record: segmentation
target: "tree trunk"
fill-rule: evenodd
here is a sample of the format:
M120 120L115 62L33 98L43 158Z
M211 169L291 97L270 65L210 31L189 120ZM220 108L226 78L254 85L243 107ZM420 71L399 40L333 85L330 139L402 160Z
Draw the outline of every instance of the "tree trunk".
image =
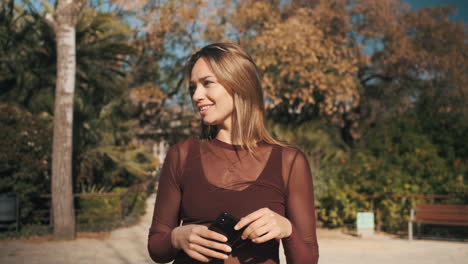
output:
M53 28L56 36L57 52L57 71L54 114L53 148L52 165L52 199L54 238L70 240L76 238L75 223L75 214L73 198L72 167L72 153L73 103L74 97L76 65L75 28L77 17L80 9L76 3L72 0L59 0L54 16L48 15L46 18Z

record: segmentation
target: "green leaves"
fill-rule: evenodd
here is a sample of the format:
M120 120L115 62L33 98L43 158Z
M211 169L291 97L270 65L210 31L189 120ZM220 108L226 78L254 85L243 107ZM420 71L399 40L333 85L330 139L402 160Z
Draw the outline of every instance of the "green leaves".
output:
M327 225L333 227L343 225L348 221L352 223L354 215L349 216L348 211L365 210L380 210L381 216L385 220L382 224L382 228L388 231L402 230L406 224L404 216L407 215L415 199L396 198L397 195L446 194L453 193L453 186L459 185L463 186L463 176L461 178L456 175L467 175L466 167L462 172L450 158L442 155L430 134L415 120L421 120L417 113L413 114L408 113L397 119L387 120L386 124L379 124L367 133L349 154L349 160L343 163L331 162L327 163L324 167L338 167L334 174L328 174L324 184L327 188L327 192L317 198L322 208L319 215ZM461 190L459 197L451 200L458 203L465 200ZM373 209L368 206L364 202L373 202Z
M38 207L40 202L37 198L38 194L47 193L50 188L51 141L52 128L50 122L40 119L21 109L10 105L0 104L0 193L17 192L20 198L20 213L22 223L27 222L33 209Z

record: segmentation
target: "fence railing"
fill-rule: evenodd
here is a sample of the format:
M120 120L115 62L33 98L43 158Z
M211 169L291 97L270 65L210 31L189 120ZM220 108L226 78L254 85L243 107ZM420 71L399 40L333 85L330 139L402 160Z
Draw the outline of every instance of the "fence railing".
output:
M124 192L118 193L119 192L103 193L77 193L73 194L74 200L76 219L77 217L77 225L81 222L87 222L95 220L111 219L120 220L124 219L124 218L128 212L125 212L124 203L125 199L131 195L140 192L144 192L149 193L153 191L148 188L153 181L154 183L154 178L139 184L134 185L130 187ZM38 196L38 198L43 200L41 203L43 209L39 209L33 210L33 221L53 225L53 217L51 217L53 213L51 203L52 194L43 194ZM80 209L80 201L82 204L84 199L92 199L97 199L106 198L110 198L113 203L116 203L114 207L106 212L101 212L94 214L93 213L89 214L86 213L89 208L84 209Z

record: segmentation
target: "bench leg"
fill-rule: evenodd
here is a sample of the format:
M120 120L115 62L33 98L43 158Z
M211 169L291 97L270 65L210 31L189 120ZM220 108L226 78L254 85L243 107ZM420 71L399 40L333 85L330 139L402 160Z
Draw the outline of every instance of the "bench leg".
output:
M417 223L417 236L419 240L421 237L421 224L419 223Z
M409 240L413 240L413 225L412 221L409 221L408 224L408 238Z
M410 219L408 223L408 238L409 240L413 240L413 225L414 215L414 211L415 210L411 209L410 214Z
M20 195L16 194L16 232L20 231L19 230L20 215L19 212L19 196Z

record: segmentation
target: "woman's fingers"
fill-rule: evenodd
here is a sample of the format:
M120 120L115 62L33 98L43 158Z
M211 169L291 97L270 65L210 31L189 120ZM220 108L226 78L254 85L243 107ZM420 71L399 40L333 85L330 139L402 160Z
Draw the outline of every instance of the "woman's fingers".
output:
M255 237L251 238L254 243L263 243L277 237L279 234L280 233L278 228L273 224L268 224L256 230L255 234L260 234Z
M259 229L264 226L268 224L267 219L265 218L261 218L253 222L246 228L242 234L242 239L246 239L249 238L251 239L261 235L263 234L257 234Z
M209 262L211 260L205 256L201 254L196 251L192 250L187 250L186 252L190 257L199 261L205 262Z
M203 262L208 262L212 258L226 259L228 257L225 253L231 252L231 248L223 242L227 241L226 237L209 229L205 226L201 225L188 225L186 226L181 226L174 229L171 239L174 247L183 249L190 257Z
M267 241L273 238L276 238L280 233L280 231L276 223L272 222L269 222L264 225L254 229L249 235L248 238L252 240L253 242L258 243L262 243Z
M240 228L244 227L242 226L247 226L242 235L242 239L258 237L259 235L255 233L259 228L267 224L275 221L275 213L268 208L262 208L252 213L241 219L237 225L236 225L235 229Z
M190 251L197 253L192 257L205 262L210 258L226 259L228 258L227 254L222 253L224 252L229 253L232 249L227 245L223 243L227 241L226 237L218 233L208 229L206 226L201 226L195 229L194 229L192 234L188 238L189 245L188 246ZM197 256L201 255L205 258L195 257L195 255ZM222 252L215 251L217 250L222 251ZM220 240L222 242L216 242Z
M248 238L257 243L262 243L272 239L280 239L284 237L288 237L291 233L292 227L290 221L286 218L267 208L262 208L242 218L239 222L235 227L236 231L246 226L247 226L242 234L242 239Z
M196 230L194 230L196 234L202 237L213 240L223 242L227 242L227 238L223 235L219 233L208 229L208 227L204 226L199 226L201 227Z
M245 226L246 226L255 221L261 217L269 212L271 212L270 209L266 208L261 208L263 209L259 209L248 215L240 219L240 220L236 225L234 228L235 230L239 230Z
M206 239L200 236L191 236L193 237L189 237L189 240L190 244L194 244L202 246L206 248L209 248L218 250L223 251L228 253L231 252L232 249L227 245L226 244L217 242L212 240Z
M227 259L228 257L227 255L217 251L210 249L194 243L191 243L189 247L191 248L189 249L197 252L200 254L201 254L206 257L211 257L221 259Z

